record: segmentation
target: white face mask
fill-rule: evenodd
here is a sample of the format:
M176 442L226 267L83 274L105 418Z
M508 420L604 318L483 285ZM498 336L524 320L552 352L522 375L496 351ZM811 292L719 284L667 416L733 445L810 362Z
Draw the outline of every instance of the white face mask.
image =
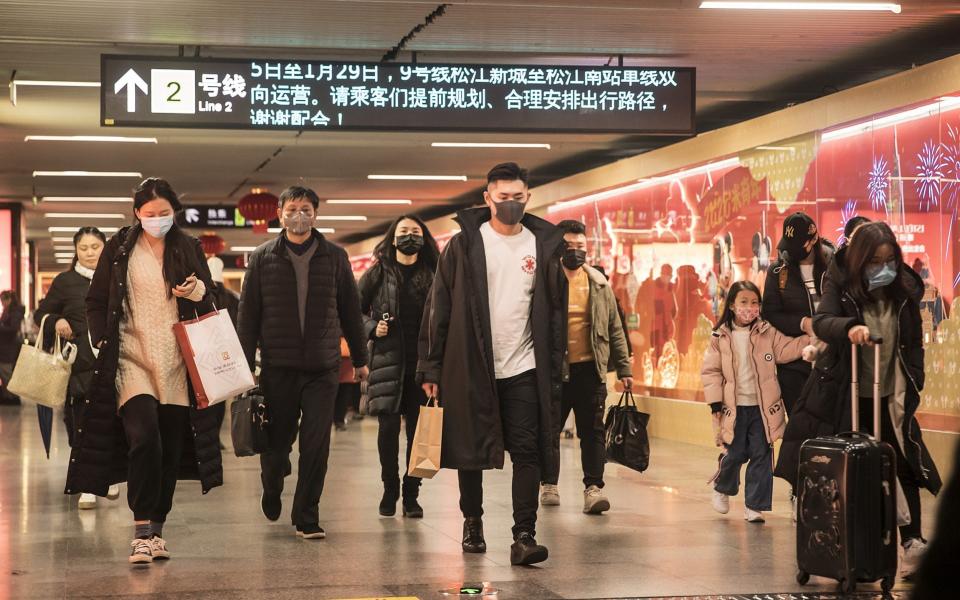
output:
M140 219L141 225L148 234L155 238L163 238L170 230L174 223L174 218L172 214L167 216L151 217L144 217Z

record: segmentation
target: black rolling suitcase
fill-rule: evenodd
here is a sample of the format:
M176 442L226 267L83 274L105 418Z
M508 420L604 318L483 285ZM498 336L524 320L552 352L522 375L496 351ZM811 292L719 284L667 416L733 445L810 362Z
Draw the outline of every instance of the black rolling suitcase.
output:
M852 432L808 440L801 446L797 490L797 583L806 584L811 574L836 579L843 593L854 591L858 582L874 582L880 579L883 592L889 591L895 583L898 564L896 505L896 456L891 444L880 441L880 418L879 349L875 353L874 410L873 437L859 432L859 396L857 350L855 344L852 349Z

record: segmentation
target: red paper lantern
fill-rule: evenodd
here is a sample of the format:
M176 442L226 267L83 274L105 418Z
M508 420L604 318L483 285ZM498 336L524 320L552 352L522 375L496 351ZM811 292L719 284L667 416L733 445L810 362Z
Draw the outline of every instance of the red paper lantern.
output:
M212 232L206 232L198 237L203 250L207 258L221 254L225 249L226 245L224 239Z
M254 188L238 202L237 208L243 218L253 223L254 231L258 233L266 233L269 220L276 218L276 212L279 200L278 197L261 188Z

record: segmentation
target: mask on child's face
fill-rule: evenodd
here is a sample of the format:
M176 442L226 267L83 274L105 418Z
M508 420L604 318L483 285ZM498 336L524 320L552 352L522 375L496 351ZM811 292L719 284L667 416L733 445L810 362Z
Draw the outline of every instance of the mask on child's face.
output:
M758 306L737 306L735 309L735 313L739 323L745 325L751 324L759 317L760 309Z

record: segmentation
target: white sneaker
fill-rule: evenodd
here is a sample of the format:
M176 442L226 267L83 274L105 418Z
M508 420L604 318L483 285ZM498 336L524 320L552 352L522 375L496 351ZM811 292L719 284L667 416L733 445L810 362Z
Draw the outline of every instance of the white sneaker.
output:
M560 505L560 499L558 485L543 484L541 489L540 504L543 506L556 506Z
M80 495L78 506L79 509L84 510L92 509L96 508L97 501L97 497L93 494L84 493Z
M590 485L584 492L584 505L583 512L587 514L600 514L610 509L610 502L603 494L600 488L595 485Z
M165 544L165 540L158 536L153 536L149 541L151 546L153 558L157 560L165 560L170 559L171 555Z
M714 490L712 502L712 506L715 511L721 514L727 514L729 511L729 496Z
M153 562L154 556L153 556L151 540L136 538L131 543L132 551L128 560L130 564L148 564Z
M912 577L916 572L919 567L926 550L926 544L922 539L915 538L906 541L903 545L904 550L901 563L901 576L906 579Z
M113 485L109 486L108 491L106 497L109 500L113 501L118 499L120 495L120 489L118 483Z
M764 523L765 521L762 512L756 511L745 507L744 514L744 518L747 522L754 523Z

